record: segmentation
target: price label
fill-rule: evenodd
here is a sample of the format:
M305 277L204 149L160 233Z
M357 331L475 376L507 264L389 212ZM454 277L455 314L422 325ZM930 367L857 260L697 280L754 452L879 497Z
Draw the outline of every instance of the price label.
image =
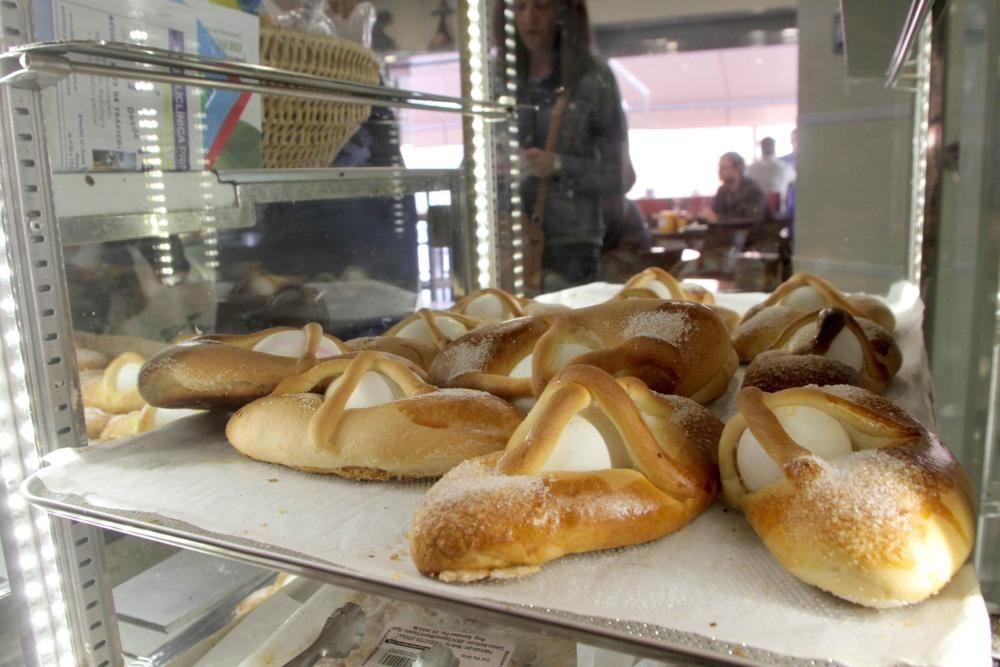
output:
M457 659L456 667L508 667L512 660L515 644L509 640L503 640L481 635L416 625L408 626L390 626L384 633L377 647L361 666L364 667L411 667L428 651L436 645L448 648Z

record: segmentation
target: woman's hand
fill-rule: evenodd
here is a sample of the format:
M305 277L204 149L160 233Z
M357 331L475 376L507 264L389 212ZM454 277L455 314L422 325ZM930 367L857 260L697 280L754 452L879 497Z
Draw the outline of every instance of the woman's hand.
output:
M555 153L537 148L530 148L522 151L521 156L525 169L529 175L541 178L545 178L549 177L554 173Z

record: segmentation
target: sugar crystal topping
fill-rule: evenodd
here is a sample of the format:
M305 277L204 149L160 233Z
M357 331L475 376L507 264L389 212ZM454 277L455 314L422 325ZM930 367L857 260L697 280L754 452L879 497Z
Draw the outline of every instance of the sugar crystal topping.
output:
M459 372L471 372L484 370L493 354L495 340L491 337L484 337L474 341L464 341L451 345L444 351L452 365Z
M683 311L666 312L657 310L637 313L628 317L622 332L628 338L643 336L662 340L672 345L678 346L686 340L691 330L691 324L688 314Z
M822 468L819 475L803 484L801 503L797 503L796 519L838 543L860 561L875 559L892 561L908 558L908 547L904 537L916 530L926 501L926 489L919 468L910 462L880 449L871 449L856 452L832 461L811 457Z

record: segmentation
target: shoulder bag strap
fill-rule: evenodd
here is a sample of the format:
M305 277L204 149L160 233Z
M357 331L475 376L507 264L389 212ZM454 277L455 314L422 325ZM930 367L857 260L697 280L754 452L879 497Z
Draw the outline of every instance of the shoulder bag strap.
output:
M556 147L563 118L568 101L569 91L564 88L559 94L554 105L546 140L544 150L553 153ZM541 224L543 217L546 197L552 175L540 179L536 200L531 218L537 224Z

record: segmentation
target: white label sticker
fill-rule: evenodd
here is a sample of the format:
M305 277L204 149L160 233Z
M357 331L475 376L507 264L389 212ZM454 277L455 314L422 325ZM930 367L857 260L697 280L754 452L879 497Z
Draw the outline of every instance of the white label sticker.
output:
M436 645L449 649L457 660L450 663L461 667L507 667L511 663L515 645L513 641L496 639L486 636L415 625L411 626L391 626L386 630L374 652L367 658L361 667L412 667L419 658ZM437 664L449 664L445 661Z

